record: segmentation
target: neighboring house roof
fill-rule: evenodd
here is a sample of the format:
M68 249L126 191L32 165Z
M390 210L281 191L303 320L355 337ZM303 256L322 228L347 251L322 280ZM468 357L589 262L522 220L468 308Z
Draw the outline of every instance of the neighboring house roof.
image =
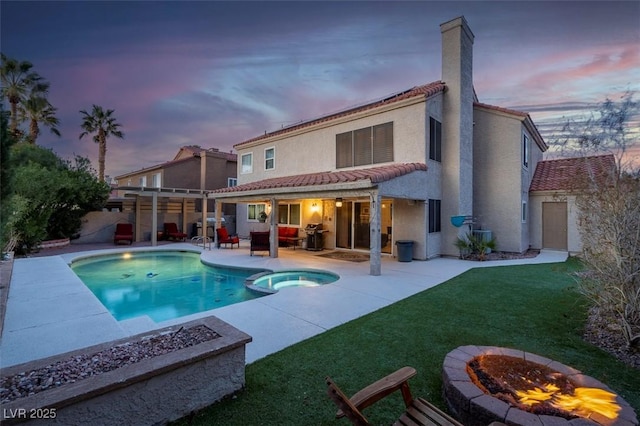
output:
M423 85L414 87L408 90L403 91L373 102L362 105L298 124L253 138L235 145L236 148L246 144L258 141L264 139L289 133L297 130L344 117L372 109L391 104L415 97L424 97L425 99L438 93L443 92L446 88L445 82L440 81L437 81Z
M198 146L193 145L191 146L182 146L174 158L175 159L169 161L145 168L123 174L115 177L116 180L120 180L133 175L137 175L147 173L154 170L158 170L179 164L190 160L194 157L200 157L203 150L206 151L208 157L222 158L228 161L237 162L237 154L219 151L219 148L212 148L204 149Z
M555 159L538 162L530 188L530 192L537 191L568 191L584 187L584 178L595 177L601 184L616 168L616 163L613 154L584 157Z
M480 108L491 112L504 114L512 116L522 121L540 149L544 152L548 149L548 145L544 141L535 124L528 113L512 109L481 103L476 101L474 104L474 108Z
M330 172L321 172L274 178L264 180L231 187L216 189L213 193L235 193L247 191L263 190L277 188L304 187L342 183L351 183L361 181L368 181L372 184L378 184L407 174L417 170L427 171L427 166L423 163L398 163L375 167L359 169L341 170Z

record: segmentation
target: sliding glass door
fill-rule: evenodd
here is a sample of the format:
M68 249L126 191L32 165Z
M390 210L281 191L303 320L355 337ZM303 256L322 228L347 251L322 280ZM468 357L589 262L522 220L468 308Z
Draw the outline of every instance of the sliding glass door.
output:
M342 207L336 207L336 247L341 248L363 250L370 250L370 216L371 218L370 203L367 201L344 201ZM383 200L381 208L381 249L383 253L391 253L392 211L393 205L392 200Z

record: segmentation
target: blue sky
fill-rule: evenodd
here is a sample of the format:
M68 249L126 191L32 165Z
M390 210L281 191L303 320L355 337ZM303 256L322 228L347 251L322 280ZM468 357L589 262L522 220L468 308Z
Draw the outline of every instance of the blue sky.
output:
M359 2L223 2L217 1L115 2L79 1L75 2L2 1L0 5L1 51L9 57L34 63L34 70L51 82L50 101L58 110L62 137L58 138L45 129L37 142L68 159L75 154L89 157L97 168L97 145L89 138L79 139L82 109L89 110L93 103L113 110L125 133L125 140L108 140L106 174L113 176L171 160L181 146L192 144L229 151L237 143L296 122L307 120L441 78L441 44L439 24L464 14L474 34L474 86L481 102L528 111L547 140L564 116L569 116L609 97L615 100L627 89L640 90L640 3L636 1L612 2L581 1Z

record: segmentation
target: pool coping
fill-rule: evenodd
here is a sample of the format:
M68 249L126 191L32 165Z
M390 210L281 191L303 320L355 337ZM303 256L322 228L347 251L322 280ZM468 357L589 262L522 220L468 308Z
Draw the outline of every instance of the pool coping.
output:
M383 259L383 272L381 276L370 276L367 262L357 263L319 257L320 252L281 250L278 258L263 256L249 256L248 242L241 241L240 249L217 249L205 250L187 243L175 243L158 247L153 250L187 250L200 252L203 261L231 266L252 267L271 270L308 268L323 269L339 274L341 279L329 285L314 287L293 287L267 297L263 297L157 324L145 317L118 323L70 269L68 265L73 259L96 254L105 254L127 250L150 250L149 246L129 248L121 247L15 260L9 293L4 331L0 339L1 368L28 361L209 316L215 316L253 337L252 343L247 346L246 362L250 363L289 346L425 290L473 268L525 264L563 262L567 257L567 252L543 251L537 258L486 262L474 262L448 258L438 258L427 261L399 262L392 258Z

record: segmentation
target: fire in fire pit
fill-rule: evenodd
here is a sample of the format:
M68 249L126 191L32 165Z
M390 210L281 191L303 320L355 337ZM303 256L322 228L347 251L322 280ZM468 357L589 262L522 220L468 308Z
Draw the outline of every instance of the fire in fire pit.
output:
M566 376L548 367L519 358L502 355L482 355L471 360L467 365L468 373L475 384L486 393L494 396L520 409L537 414L557 416L569 419L582 417L589 418L595 413L614 420L621 408L616 402L616 394L603 389L579 386L575 384Z
M508 348L477 346L462 346L446 355L443 367L444 396L451 413L467 426L484 425L497 421L513 425L533 425L538 424L569 425L575 423L607 426L620 425L639 425L633 408L622 398L599 381L561 363L530 353Z

